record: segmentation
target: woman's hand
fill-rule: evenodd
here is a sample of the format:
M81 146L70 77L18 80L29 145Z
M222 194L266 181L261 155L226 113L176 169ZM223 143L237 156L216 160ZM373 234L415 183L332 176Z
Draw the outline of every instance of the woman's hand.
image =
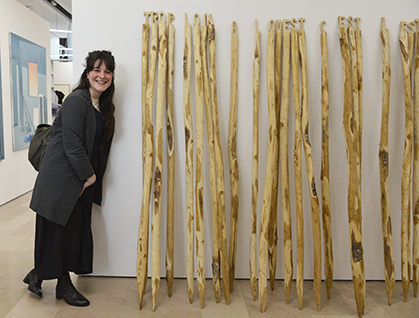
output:
M85 189L95 183L96 179L96 175L94 174L86 180L84 184L80 194L79 197L81 196Z

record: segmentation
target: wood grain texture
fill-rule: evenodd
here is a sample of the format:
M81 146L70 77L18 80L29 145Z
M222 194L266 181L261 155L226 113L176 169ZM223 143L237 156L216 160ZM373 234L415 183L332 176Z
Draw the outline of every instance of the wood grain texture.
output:
M339 31L343 70L344 82L344 108L343 123L348 162L348 214L350 241L352 271L354 288L358 314L359 318L363 315L365 306L365 274L363 250L362 237L362 224L360 218L360 209L358 179L358 169L357 165L359 164L357 141L358 128L355 119L353 104L353 95L351 77L351 57L347 32L347 28L341 24L341 17L339 17L339 22L340 26Z
M419 29L415 35L416 39L415 40L416 46L415 50L414 67L414 139L414 152L413 175L413 279L412 277L414 297L417 297L417 294L419 282ZM416 20L417 27L419 27L419 20Z
M209 55L210 82L212 101L212 116L214 132L214 138L216 163L217 179L218 203L219 245L222 275L224 296L227 304L230 302L229 279L229 271L227 247L226 230L225 203L225 191L224 168L224 164L222 152L218 110L217 84L216 79L216 68L215 41L216 35L214 23L211 22L208 27Z
M286 303L290 302L293 273L292 242L291 215L290 204L289 176L288 157L288 147L289 101L290 58L290 31L286 27L287 20L283 20L283 49L282 82L281 107L280 112L280 157L281 179L282 206L283 220L284 263L284 286Z
M268 232L268 238L269 242L268 255L269 275L271 290L274 290L277 262L277 242L278 238L277 233L278 223L277 219L278 201L279 171L279 145L275 149L276 151L274 157L274 166L272 171L273 175L272 195L271 206L271 211ZM277 20L275 22L276 35L275 38L275 55L274 53L275 65L275 110L277 126L276 129L278 143L279 141L279 121L280 99L281 69L282 43L282 22Z
M229 120L228 143L228 150L230 173L231 206L230 213L230 237L229 260L229 266L230 274L229 278L230 286L230 292L232 293L234 289L235 269L237 246L238 216L239 218L239 170L237 154L237 145L236 141L237 137L237 122L238 100L238 93L237 89L238 81L238 35L237 24L234 20L232 23L231 42L231 69L230 92L230 111Z
M185 149L186 153L185 160L186 190L186 226L187 233L186 238L186 245L187 267L186 272L189 298L189 302L193 302L194 267L194 218L193 195L193 130L193 126L191 114L191 93L190 89L191 75L192 51L192 43L191 39L192 35L191 25L187 21L187 17L185 13L185 41L183 63L183 89L184 111L185 135Z
M148 57L149 53L148 51L149 47L150 27L147 20L142 26L142 56L141 60L142 76L142 91L141 89L142 97L142 168L144 172L145 157L146 153L146 103L147 89L148 67Z
M331 215L330 192L329 156L329 77L327 36L327 34L322 27L324 20L321 24L321 43L322 65L322 71L321 75L322 81L321 89L322 103L322 152L321 175L322 201L322 215L323 227L324 249L324 258L325 278L327 294L327 298L329 299L333 280L334 269L333 256L332 233Z
M300 100L300 77L299 54L298 32L294 21L294 26L291 32L291 56L292 76L294 111L295 124L294 137L294 152L293 156L294 166L294 177L295 189L296 211L297 233L297 277L296 281L297 295L300 309L302 309L303 303L304 266L304 225L303 202L302 166L302 116Z
M382 18L381 38L382 44L382 110L381 129L379 155L380 171L381 206L381 213L384 253L385 276L388 304L391 305L395 281L395 272L393 247L392 228L389 199L389 154L388 147L389 125L390 92L391 72L389 34L389 30L385 28L385 18Z
M204 140L204 103L203 80L201 56L200 26L199 19L199 15L195 14L194 18L193 33L194 56L195 74L196 100L196 144L195 177L195 219L196 237L197 279L201 308L205 308L205 261L204 238L204 214L203 181L203 162Z
M163 133L164 119L165 97L166 89L167 67L167 49L166 26L166 22L164 18L164 13L160 13L159 18L159 39L158 62L157 97L156 102L156 116L155 157L154 180L154 199L153 206L151 254L152 254L152 290L153 312L156 308L160 282L160 268L160 239L162 191L163 179Z
M312 155L312 149L309 137L309 108L308 85L307 59L306 46L306 41L305 32L303 28L303 23L305 19L301 17L300 21L299 40L300 63L301 69L302 96L301 98L302 118L301 122L302 126L303 142L304 150L305 154L306 168L310 196L312 221L313 237L314 265L314 276L313 280L315 296L316 300L317 310L320 311L321 299L321 234L320 209L319 200L317 192L314 171Z
M405 108L405 143L402 167L402 183L401 192L402 196L401 227L401 240L402 262L402 280L404 299L407 302L408 293L411 277L411 255L410 232L411 185L411 178L413 147L413 134L412 101L411 72L411 60L410 56L411 50L409 44L409 36L402 25L399 37L401 55L403 71Z
M272 170L275 163L275 149L278 145L276 127L277 129L275 103L275 82L274 73L275 51L275 33L274 22L272 19L269 23L270 26L268 34L267 49L267 76L268 96L269 118L269 134L268 155L266 169L264 190L260 230L259 253L259 299L260 311L264 312L266 304L267 292L267 286L268 248L269 244L268 239L268 227L270 219L272 194L273 176Z
M211 192L212 214L212 269L213 283L215 295L215 299L217 303L220 302L220 295L221 291L220 280L220 257L219 246L218 223L218 200L217 181L214 138L214 134L212 122L210 89L208 68L207 55L207 25L203 25L201 28L201 46L202 64L204 85L204 89L206 120L207 133L210 170L210 184Z
M169 13L168 24L168 63L167 70L166 115L167 152L167 176L168 180L167 185L167 219L166 242L166 277L168 293L168 296L171 297L174 277L174 200L175 178L175 150L174 125L173 102L174 65L174 43L175 29L170 20L174 18L173 14Z
M150 202L153 173L153 121L152 108L154 96L154 86L157 58L158 36L158 24L153 22L151 26L151 39L150 62L148 74L146 104L146 136L145 140L146 148L146 152L143 175L143 190L138 239L137 254L137 280L140 311L142 308L142 300L145 293L147 282L148 248Z
M253 66L253 136L252 159L252 191L251 202L252 206L251 225L250 248L249 256L250 270L250 280L253 298L254 302L257 297L257 217L258 195L258 172L259 150L259 93L260 81L261 45L261 33L257 25L257 20L255 20L255 44Z

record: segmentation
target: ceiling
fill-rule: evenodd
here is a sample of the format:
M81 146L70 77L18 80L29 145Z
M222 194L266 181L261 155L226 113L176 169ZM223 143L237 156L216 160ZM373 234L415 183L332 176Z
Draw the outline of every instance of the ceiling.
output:
M16 0L50 23L50 29L71 30L72 26L71 20L53 6L49 1L45 0ZM67 11L71 14L72 10L72 0L55 0L56 3Z
M50 33L51 41L50 56L51 60L62 62L72 61L72 33L57 31L58 30L72 30L72 22L71 18L72 8L72 0L16 0L41 17L50 23ZM68 48L64 50L61 48ZM58 7L61 11L57 9Z

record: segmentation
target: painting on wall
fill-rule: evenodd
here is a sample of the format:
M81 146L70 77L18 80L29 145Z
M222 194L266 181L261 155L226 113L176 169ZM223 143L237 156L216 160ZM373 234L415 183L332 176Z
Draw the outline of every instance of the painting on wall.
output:
M4 160L5 157L4 152L4 141L3 124L3 120L2 101L2 90L1 71L1 59L0 61L0 160Z
M11 67L12 112L13 138L13 150L27 149L38 124L47 123L48 118L47 113L47 78L46 55L46 49L15 34L10 33Z

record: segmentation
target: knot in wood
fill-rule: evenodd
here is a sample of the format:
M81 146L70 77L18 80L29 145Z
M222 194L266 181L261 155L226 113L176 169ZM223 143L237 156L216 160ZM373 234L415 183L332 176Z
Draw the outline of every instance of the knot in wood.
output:
M314 179L314 177L311 184L311 186L313 195L316 196L317 196L316 185Z
M187 77L187 58L188 57L184 56L183 61L183 67L184 77Z
M185 127L185 142L187 146L190 138L190 133L189 129Z
M161 173L159 169L156 169L155 176L155 182L160 182L161 180Z
M215 28L211 25L208 30L208 38L211 40L215 40Z
M213 273L214 273L218 274L220 269L220 265L219 261L215 261L215 259L212 263L212 269Z
M363 260L363 250L362 243L355 240L354 234L352 234L352 257L354 262L359 262Z

